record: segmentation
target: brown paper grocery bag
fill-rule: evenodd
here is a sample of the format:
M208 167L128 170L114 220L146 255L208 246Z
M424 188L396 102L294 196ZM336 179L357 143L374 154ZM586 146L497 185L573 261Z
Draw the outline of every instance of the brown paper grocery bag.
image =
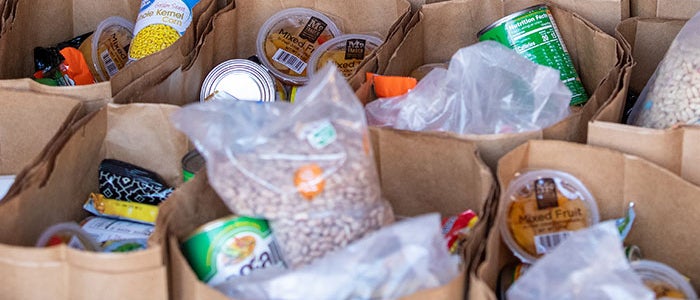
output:
M630 0L553 0L549 2L579 14L584 18L597 26L610 35L614 35L617 24L621 21L630 17ZM543 2L539 0L503 0L505 7L505 11L510 12L520 10Z
M0 80L0 90L19 91L24 91L46 96L56 96L72 98L81 102L85 112L80 115L81 116L98 110L106 104L112 102L110 86L108 82L104 82L90 85L81 86L61 87L49 86L41 84L28 78L12 79Z
M656 165L637 157L604 148L558 141L530 141L509 153L499 161L498 180L502 193L518 171L525 169L553 169L567 172L578 178L590 191L596 200L603 221L623 216L630 201L635 202L636 220L625 243L640 246L644 258L662 262L670 265L689 278L691 283L696 289L700 288L700 262L695 254L700 244L693 229L699 224L695 213L700 207L698 200L700 188ZM501 240L498 221L488 234L486 257L484 263L479 266L477 276L472 277L472 287L470 291L470 299L496 299L494 291L499 272L504 266L517 260Z
M464 254L469 266L475 258L476 250L482 246L492 211L491 207L495 189L493 177L487 167L480 161L474 145L467 141L446 137L439 137L426 134L373 128L371 134L373 148L378 166L383 196L393 205L396 216L411 216L431 212L439 212L445 215L453 215L472 208L482 219L472 233ZM172 299L227 299L223 294L199 281L180 251L179 243L198 227L206 222L232 214L207 182L206 172L199 172L192 181L173 193L163 206L158 219L157 231L153 238L157 242L169 244ZM464 299L465 276L460 276L446 286L419 292L403 299Z
M73 125L49 145L39 161L27 168L15 184L18 188L0 203L0 275L3 279L0 294L5 299L168 299L167 278L162 245L151 244L148 249L124 254L107 254L84 252L61 246L46 248L32 248L40 234L48 227L57 223L71 221L80 222L90 214L81 208L89 194L98 190L98 170L100 162L106 158L114 158L140 166L158 173L172 186L178 186L182 179L180 160L189 147L185 136L170 126L169 116L178 107L163 105L135 104L124 106L110 105Z
M631 4L631 16L648 17L689 19L700 10L700 1L696 0L630 0Z
M273 14L285 8L304 7L315 9L337 19L344 33L362 33L375 32L391 41L390 45L398 44L402 36L394 33L403 26L402 22L407 22L410 14L410 3L405 0L377 0L333 1L329 0L317 1L290 1L286 0L268 1L240 0L235 2L235 8L221 10L213 18L210 31L207 31L200 44L194 51L196 54L189 63L156 68L114 92L114 100L118 103L166 101L171 104L181 105L199 101L200 88L205 77L215 66L224 61L235 58L247 58L256 54L255 42L261 25Z
M48 95L18 90L0 89L0 144L0 176L16 176L37 157L56 135L66 129L82 115L83 108L80 101L71 98L55 95ZM0 198L4 195L7 190L0 190Z
M694 127L685 127L662 130L645 128L613 122L609 122L607 116L613 108L609 107L604 107L589 125L588 140L589 144L611 148L642 157L659 165L679 175L689 181L700 185L700 168L697 167L700 155L700 128ZM642 18L632 18L621 23L618 27L619 34L623 42L630 48L636 64L633 68L629 92L639 95L668 49L672 41L685 23L686 20Z
M196 50L211 24L213 16L218 12L229 7L233 6L232 0L201 0L194 8L192 12L193 18L190 26L182 37L171 46L161 51L143 58L131 64L113 76L110 81L113 95L117 95L122 90L135 81L142 81L144 77L153 77L147 74L159 74L170 72L181 67L192 59L196 54ZM141 96L139 93L132 99L137 99ZM124 101L117 101L117 103L127 103ZM137 100L129 102L142 102Z
M38 46L47 47L94 30L101 21L111 16L120 16L128 20L135 21L141 4L141 0L94 1L88 0L51 1L14 0L7 21L0 36L0 79L9 79L30 77L34 73L33 56L33 49ZM201 33L208 26L211 16L227 2L223 0L202 0L194 7L192 25L174 46L131 64L119 72L111 89L117 91L125 85L169 59L176 53L180 55L177 63L181 64L182 56L188 56L198 43ZM76 94L86 93L84 89L94 89L94 87L80 86L73 89ZM109 88L109 84L99 84L100 88Z
M623 69L629 62L619 42L579 16L563 9L552 6L552 12L575 66L590 97L587 104L564 120L544 130L519 134L497 135L481 135L463 136L463 138L476 142L486 163L494 170L498 159L510 150L527 140L540 138L568 140L582 142L586 139L586 123L603 104L624 102L624 95L619 91L623 87L622 78L627 69ZM502 1L474 1L450 1L425 5L419 14L417 23L409 32L390 60L384 75L408 76L413 70L424 64L447 62L457 50L477 42L477 32L505 15Z

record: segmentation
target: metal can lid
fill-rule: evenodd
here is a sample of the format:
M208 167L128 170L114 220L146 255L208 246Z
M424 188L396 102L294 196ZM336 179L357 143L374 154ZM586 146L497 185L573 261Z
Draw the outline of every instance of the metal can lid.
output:
M543 4L538 4L540 5L535 5L513 13L506 16L498 20L484 28L480 30L477 34L477 38L479 38L485 33L490 30L503 24L516 18L531 12L537 10L544 8L549 8Z
M276 97L275 81L265 68L249 60L243 59L233 59L224 62L218 65L208 74L203 83L200 94L200 101L204 102L207 97L219 91L223 91L240 100L270 102L275 101Z
M202 155L196 150L192 150L185 155L182 160L182 166L183 170L191 173L195 173L202 169L205 165L205 161Z

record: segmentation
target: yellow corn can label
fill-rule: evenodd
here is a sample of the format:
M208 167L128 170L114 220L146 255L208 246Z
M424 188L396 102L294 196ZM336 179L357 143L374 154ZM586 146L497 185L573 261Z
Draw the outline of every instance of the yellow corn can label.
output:
M137 60L146 56L153 54L170 46L182 36L192 21L192 9L200 0L143 0L141 6L135 25L134 32L134 37L129 52L129 58L133 60Z

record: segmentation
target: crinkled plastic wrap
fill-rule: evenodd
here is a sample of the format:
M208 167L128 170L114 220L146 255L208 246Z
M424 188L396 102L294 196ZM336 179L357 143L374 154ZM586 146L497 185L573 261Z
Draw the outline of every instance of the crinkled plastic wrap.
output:
M363 107L335 66L329 66L298 92L295 103L279 102L266 103L249 101L215 102L190 105L175 113L172 120L176 126L191 138L206 161L210 184L235 214L268 219L282 249L284 259L288 266L294 268L308 263L330 251L339 249L386 224L393 222L393 214L388 203L381 199L378 176L373 157Z
M440 231L440 220L438 214L428 214L398 222L326 256L305 267L292 271L275 272L266 270L243 277L235 278L216 287L225 294L238 300L287 299L313 299L317 300L332 299L397 299L414 293L420 290L437 287L448 283L458 275L458 257L450 255L445 245L445 240Z
M539 260L519 279L511 287L507 292L507 298L523 300L533 299L559 299L563 300L572 299L582 300L587 299L595 300L616 299L655 299L655 294L645 286L641 279L632 269L624 254L619 232L612 220L594 226L590 228L574 232L554 250Z
M698 124L700 120L700 12L686 23L674 40L635 104L629 119L629 123L639 126L660 129L665 129L677 124Z
M447 70L435 69L419 82L415 89L402 96L380 99L369 103L366 107L369 124L418 131L447 131L463 134L489 134L514 133L538 130L554 124L562 120L570 113L569 106L571 92L559 79L559 72L555 69L534 64L511 50L495 42L485 41L459 50L452 58Z

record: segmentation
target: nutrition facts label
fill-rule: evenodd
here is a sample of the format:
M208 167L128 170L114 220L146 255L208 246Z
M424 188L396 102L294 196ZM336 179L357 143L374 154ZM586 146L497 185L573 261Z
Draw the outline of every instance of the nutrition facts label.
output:
M495 40L513 49L521 55L538 64L554 68L560 71L560 77L563 82L572 92L572 105L582 104L586 102L587 96L576 70L560 35L559 31L547 7L541 7L525 13L487 31L481 36L479 40Z

